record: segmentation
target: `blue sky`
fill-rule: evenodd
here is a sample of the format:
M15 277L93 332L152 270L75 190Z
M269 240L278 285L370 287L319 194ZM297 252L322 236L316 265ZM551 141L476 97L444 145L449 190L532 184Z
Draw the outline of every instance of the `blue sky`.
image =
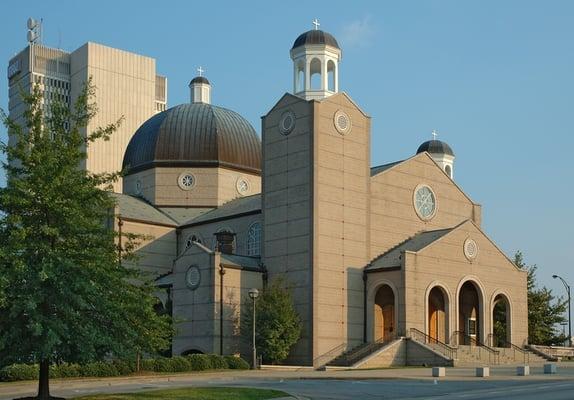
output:
M441 139L447 141L456 152L455 181L477 202L483 204L483 228L509 256L521 248L528 262L539 264L539 281L563 293L563 287L550 276L557 272L574 284L574 213L574 170L571 154L574 147L574 2L570 1L360 1L213 1L205 2L111 1L85 2L47 0L5 3L0 14L0 58L6 67L9 58L26 45L26 18L44 18L44 44L72 51L88 40L154 57L159 73L169 77L169 106L189 101L187 84L201 64L213 85L212 102L241 112L260 132L260 119L283 93L292 89L292 69L288 51L298 34L312 27L311 20L318 18L323 29L335 35L344 51L339 84L372 118L372 165L380 164L410 157L435 128ZM0 107L7 110L7 80L4 72L0 84ZM6 133L2 127L0 138L5 141Z

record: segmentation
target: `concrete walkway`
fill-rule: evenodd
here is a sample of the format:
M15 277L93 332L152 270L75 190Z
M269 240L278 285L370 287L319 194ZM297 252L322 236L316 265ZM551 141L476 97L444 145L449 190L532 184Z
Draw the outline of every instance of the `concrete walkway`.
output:
M112 378L82 378L51 381L51 390L53 395L71 398L84 395L100 393L116 393L195 386L237 386L268 387L288 381L312 381L320 385L319 381L325 381L325 385L329 385L328 381L351 381L358 382L400 380L429 381L436 384L435 378L431 377L431 368L397 368L393 369L316 371L283 371L279 370L265 371L233 371L163 375L148 375ZM558 364L558 373L553 375L544 375L542 366L531 366L531 375L526 377L516 376L516 367L491 367L491 378L475 378L473 368L447 368L445 378L439 378L441 382L457 381L480 382L489 381L520 382L574 381L574 365ZM34 395L37 389L37 383L33 381L0 384L0 399L6 399ZM287 390L288 394L294 392Z

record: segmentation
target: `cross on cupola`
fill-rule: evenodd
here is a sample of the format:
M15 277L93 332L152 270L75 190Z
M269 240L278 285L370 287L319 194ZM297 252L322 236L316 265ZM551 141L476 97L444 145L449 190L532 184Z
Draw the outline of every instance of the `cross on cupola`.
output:
M436 130L432 130L431 135L433 136L433 140L437 140L438 132Z
M211 104L211 86L207 78L203 76L205 70L200 65L196 70L198 74L189 84L190 92L191 103L198 103Z
M314 24L314 29L317 30L319 29L317 28L321 25L320 24L317 18L315 18L312 22L313 26Z

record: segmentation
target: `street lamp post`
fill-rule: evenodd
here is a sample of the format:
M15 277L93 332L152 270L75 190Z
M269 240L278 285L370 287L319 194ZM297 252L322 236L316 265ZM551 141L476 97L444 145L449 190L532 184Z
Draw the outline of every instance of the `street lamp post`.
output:
M256 300L259 295L259 291L255 288L249 289L249 296L253 301L253 305L252 328L252 353L253 351L252 358L253 356L252 363L252 369L256 369L257 365L256 342L255 336L256 330L255 332L256 318Z
M568 331L569 335L568 340L569 347L572 347L572 342L571 321L571 292L570 287L566 281L560 276L556 275L551 276L555 279L557 278L561 280L565 287L567 291L568 299Z

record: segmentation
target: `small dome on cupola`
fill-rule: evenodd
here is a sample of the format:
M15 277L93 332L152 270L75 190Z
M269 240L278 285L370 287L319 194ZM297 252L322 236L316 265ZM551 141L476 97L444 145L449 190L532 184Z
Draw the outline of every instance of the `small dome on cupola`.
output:
M190 91L191 103L202 103L211 104L211 85L208 79L202 75L206 71L200 66L197 70L199 75L192 79L189 84Z
M416 153L417 154L424 152L428 152L433 159L445 172L452 179L454 175L454 162L455 156L453 150L446 142L435 139L438 134L434 129L432 133L434 139L426 141L419 146Z
M305 32L298 36L289 52L294 66L294 86L293 93L298 96L307 100L320 100L339 92L338 68L341 60L342 52L334 36L328 33L318 29L320 22L316 19L313 21L314 29Z

